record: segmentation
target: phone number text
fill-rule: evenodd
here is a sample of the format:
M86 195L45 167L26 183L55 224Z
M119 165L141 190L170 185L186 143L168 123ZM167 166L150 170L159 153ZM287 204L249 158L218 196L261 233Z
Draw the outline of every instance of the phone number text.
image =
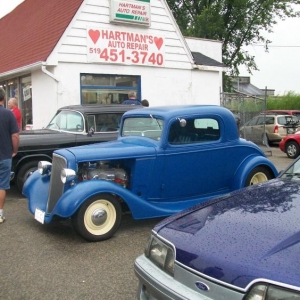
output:
M106 48L102 49L98 48L89 48L89 53L92 54L98 54L100 58L106 62L118 62L125 63L129 61L134 64L149 64L162 66L164 62L164 58L162 54L160 53L152 53L144 51L125 51L124 49L120 51L119 49L110 49Z

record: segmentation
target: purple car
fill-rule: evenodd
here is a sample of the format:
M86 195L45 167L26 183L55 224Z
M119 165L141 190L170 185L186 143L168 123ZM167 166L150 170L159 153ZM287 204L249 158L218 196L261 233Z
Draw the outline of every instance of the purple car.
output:
M299 159L277 178L254 186L245 188L208 201L166 219L154 227L144 254L137 258L135 262L135 272L139 280L138 299L202 299L259 300L300 299L300 234L299 229L300 203L300 161Z

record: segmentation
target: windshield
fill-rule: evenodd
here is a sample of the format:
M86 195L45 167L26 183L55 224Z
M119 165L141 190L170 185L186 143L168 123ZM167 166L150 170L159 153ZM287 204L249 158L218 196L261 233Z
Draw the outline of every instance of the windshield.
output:
M83 117L80 113L73 111L59 111L50 122L46 128L49 129L62 131L77 132L82 132L84 129L84 124Z
M153 117L150 115L149 117L145 117L125 118L123 126L121 136L141 136L153 139L154 140L160 140L164 122L163 120Z
M300 180L300 160L298 159L294 164L283 173L280 177L285 179L296 180Z

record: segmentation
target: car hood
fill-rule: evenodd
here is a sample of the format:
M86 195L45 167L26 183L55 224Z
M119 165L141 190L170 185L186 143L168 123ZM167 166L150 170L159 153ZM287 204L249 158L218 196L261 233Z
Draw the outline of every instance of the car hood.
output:
M299 182L275 179L265 183L236 191L220 198L211 200L198 206L168 218L157 225L154 229L159 235L168 240L176 246L176 260L181 263L207 276L244 289L255 279L262 278L286 283L292 285L299 286L300 278L300 262L299 258L300 248L300 224L299 220L300 210L300 187Z
M29 130L21 131L20 134L20 141L19 150L22 150L23 147L28 147L36 145L39 146L43 145L44 143L49 144L49 143L53 143L54 145L62 143L62 144L68 142L73 141L76 139L76 135L71 133L67 133L53 130L45 129L39 129L37 130Z
M121 159L143 157L151 156L156 154L156 147L158 146L157 142L144 138L133 138L130 137L126 138L122 138L118 140L114 141L99 143L88 145L68 148L54 151L56 153L66 157L70 157L68 153L72 153L75 158L77 162L90 161L104 160L115 159Z

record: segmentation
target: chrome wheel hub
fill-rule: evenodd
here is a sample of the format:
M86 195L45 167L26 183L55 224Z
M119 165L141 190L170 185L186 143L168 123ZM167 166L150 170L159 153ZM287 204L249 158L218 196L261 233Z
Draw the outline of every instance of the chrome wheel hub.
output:
M103 209L97 209L95 210L94 210L91 216L92 223L97 226L101 226L102 225L106 222L107 218L107 212Z

